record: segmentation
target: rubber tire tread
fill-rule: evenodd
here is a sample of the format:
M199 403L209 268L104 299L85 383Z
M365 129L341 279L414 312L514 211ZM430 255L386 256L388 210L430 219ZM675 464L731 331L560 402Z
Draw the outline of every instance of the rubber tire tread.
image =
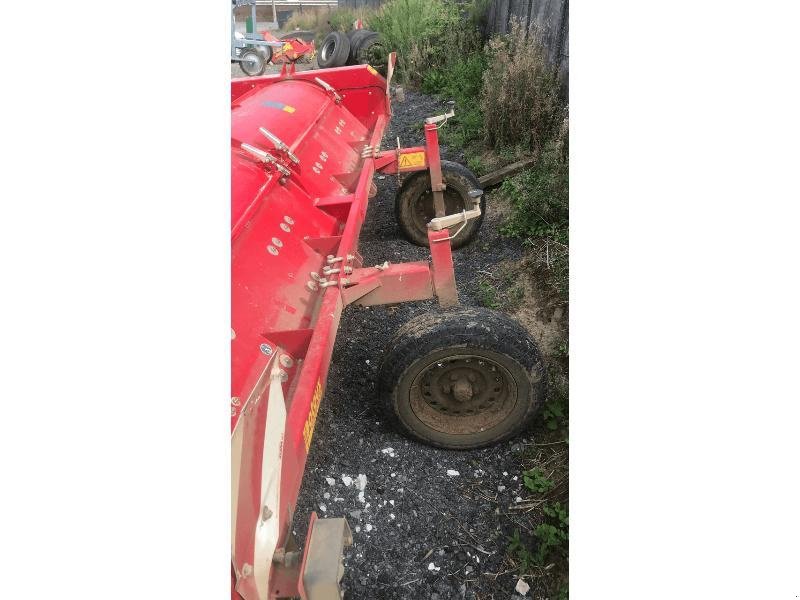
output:
M350 41L350 49L347 64L352 65L358 64L357 55L361 44L363 40L371 35L378 35L376 33L366 29L361 29L357 30L352 30L352 32L348 34Z
M503 313L476 307L456 307L450 309L425 313L410 320L398 330L383 356L379 367L377 387L380 400L397 429L409 436L428 445L450 449L472 449L492 445L519 435L530 426L547 395L547 374L542 356L534 340L520 324ZM402 380L416 363L432 353L446 348L467 351L471 348L490 350L505 356L517 363L528 379L529 389L528 397L517 401L527 401L527 406L519 408L524 411L520 419L505 418L511 423L499 435L474 445L456 444L432 437L429 432L417 429L402 419L397 402L410 400L398 398L397 392Z
M376 32L368 32L370 33L360 39L355 52L351 52L351 54L354 58L355 64L368 64L365 60L364 51L370 46L375 43L380 43L380 34Z
M350 42L347 35L343 32L335 31L328 34L323 41L317 56L317 62L321 68L328 68L344 66L346 64L350 50ZM322 50L332 38L335 43L329 58L323 61L322 54Z
M429 171L425 170L411 173L405 177L395 197L395 218L405 238L416 245L428 247L427 230L421 232L417 227L413 218L413 210L416 199L431 188ZM447 187L458 190L467 209L472 209L472 200L466 193L472 189L481 189L480 184L474 174L466 167L458 163L442 160L441 164L443 180ZM456 249L461 248L471 242L476 236L482 224L486 211L486 195L483 194L480 201L481 215L476 219L469 221L462 232L451 241L451 248Z

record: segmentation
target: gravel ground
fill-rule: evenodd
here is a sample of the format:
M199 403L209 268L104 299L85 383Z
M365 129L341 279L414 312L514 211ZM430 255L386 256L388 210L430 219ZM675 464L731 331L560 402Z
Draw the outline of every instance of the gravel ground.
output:
M392 599L514 599L517 577L504 571L508 539L520 514L508 510L523 493L519 465L525 437L478 451L439 451L409 440L386 425L381 404L376 400L376 370L385 346L401 325L420 312L437 309L434 301L368 308L350 307L344 311L297 509L296 533L304 540L307 516L314 510L322 517L346 517L353 532L354 545L345 551L345 598ZM370 204L359 247L366 264L423 260L429 257L428 250L404 241L394 220L395 176L377 180L379 192ZM487 216L476 242L453 254L462 305L478 305L477 272L491 270L503 261L518 261L524 253L519 243L500 236L501 217L492 210L492 199L489 195ZM393 145L397 135L405 146L423 144L422 119L447 111L447 104L422 94L407 91L405 103L398 104L383 146ZM366 475L363 501L359 501L358 475ZM443 150L443 158L463 162L463 156Z

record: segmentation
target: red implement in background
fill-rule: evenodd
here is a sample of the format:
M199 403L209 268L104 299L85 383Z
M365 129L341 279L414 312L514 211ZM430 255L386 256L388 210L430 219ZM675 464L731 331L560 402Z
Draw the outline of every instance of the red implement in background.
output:
M351 539L345 519L317 519L315 514L299 516L311 522L302 553L291 534L293 517L342 310L348 304L372 305L438 297L444 306L458 302L448 230L438 227L429 230L432 261L364 266L358 251L359 236L371 195L375 193L373 174L430 170L435 192L443 187L435 121L426 125L426 147L380 151L380 144L391 115L388 81L367 64L334 69L299 72L285 68L281 75L233 80L232 84L231 197L232 292L232 597L250 600L298 596L312 600L337 598L342 547ZM435 216L445 217L440 201ZM395 59L390 57L389 80Z
M272 64L291 63L300 60L311 63L316 55L315 43L313 39L306 41L299 37L293 37L283 36L281 39L277 38L268 31L262 31L261 33L265 41L284 44L280 47L273 47L272 51L271 60Z

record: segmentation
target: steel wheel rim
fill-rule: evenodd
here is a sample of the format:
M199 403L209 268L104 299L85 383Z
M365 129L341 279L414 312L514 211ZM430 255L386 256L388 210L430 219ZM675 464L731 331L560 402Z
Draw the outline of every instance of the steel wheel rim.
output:
M510 372L498 362L485 356L472 354L457 354L429 361L415 375L410 388L410 400L411 408L417 418L428 427L442 433L454 435L468 435L480 433L497 426L511 414L518 401L517 387Z
M324 44L320 52L321 57L323 61L326 61L329 57L332 50L335 45L335 40L331 40L325 44Z
M262 60L259 54L254 52L248 52L245 56L242 62L247 64L247 68L254 67L250 70L253 72L260 70L262 64Z

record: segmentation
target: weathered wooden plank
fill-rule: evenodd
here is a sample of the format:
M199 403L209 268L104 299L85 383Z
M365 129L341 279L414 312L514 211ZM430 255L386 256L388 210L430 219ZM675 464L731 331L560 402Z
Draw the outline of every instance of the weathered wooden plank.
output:
M499 184L508 177L534 164L536 159L530 157L511 164L479 178L479 182L482 188L492 187Z

